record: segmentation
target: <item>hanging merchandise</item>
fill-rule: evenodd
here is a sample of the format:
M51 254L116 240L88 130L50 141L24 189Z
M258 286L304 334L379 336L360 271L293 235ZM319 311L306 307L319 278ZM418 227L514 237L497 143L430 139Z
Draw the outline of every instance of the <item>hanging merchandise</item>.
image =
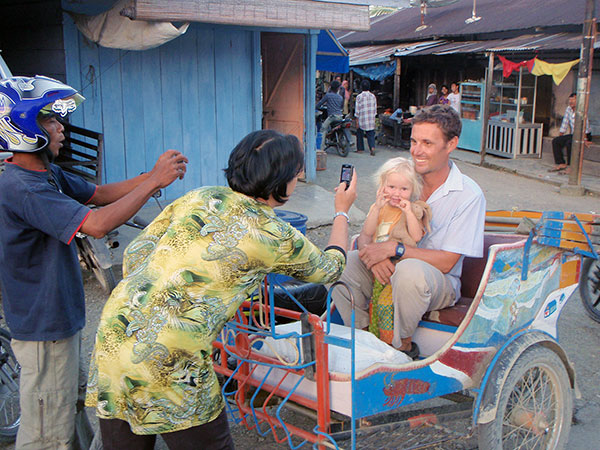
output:
M532 68L535 58L530 60L526 60L518 62L513 62L509 60L502 56L498 55L498 57L502 63L503 67L503 75L506 79L510 76L513 71L519 71L520 67L525 66L531 71L531 66Z
M551 75L555 84L559 85L564 79L573 66L579 62L579 59L562 63L555 64L546 62L535 58L533 67L529 68L530 73L537 76L542 75Z

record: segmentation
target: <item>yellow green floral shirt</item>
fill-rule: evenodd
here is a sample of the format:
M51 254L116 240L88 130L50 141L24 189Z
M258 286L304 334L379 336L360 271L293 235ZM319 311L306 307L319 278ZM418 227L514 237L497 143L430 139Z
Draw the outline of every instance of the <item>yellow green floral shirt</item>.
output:
M216 375L212 367L212 343L243 301L254 291L268 272L278 272L306 281L328 283L339 279L345 264L345 256L337 248L320 251L292 226L277 217L270 207L225 187L206 187L190 192L169 205L125 250L123 264L123 281L115 288L103 310L90 367L86 405L95 407L99 418L126 420L136 434L157 434L185 429L212 421L220 414L224 405Z

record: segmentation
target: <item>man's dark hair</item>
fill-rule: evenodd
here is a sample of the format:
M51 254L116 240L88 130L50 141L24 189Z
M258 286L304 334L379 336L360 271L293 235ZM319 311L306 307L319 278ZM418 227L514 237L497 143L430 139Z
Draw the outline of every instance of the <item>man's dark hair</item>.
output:
M303 152L298 138L293 135L284 135L274 130L259 130L249 134L240 141L230 154L228 167L224 169L229 186L234 190L254 198L261 198L267 200L272 195L277 202L284 204L287 200L287 184L303 169L304 157Z
M576 94L578 93L574 92L570 94L569 97L570 98L575 97L578 95Z
M336 80L335 80L331 82L330 88L331 92L336 93L338 90L340 86L340 82Z
M431 123L439 126L448 141L455 137L459 137L461 132L462 126L460 118L457 112L453 108L448 105L433 105L433 106L422 108L415 116L412 121L413 126L419 123Z
M362 91L366 91L370 90L370 84L369 80L365 79L361 81L361 89Z

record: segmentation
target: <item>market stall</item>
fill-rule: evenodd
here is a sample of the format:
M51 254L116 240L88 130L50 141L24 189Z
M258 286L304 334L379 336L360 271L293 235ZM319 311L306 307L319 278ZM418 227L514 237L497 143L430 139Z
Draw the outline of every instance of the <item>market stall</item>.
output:
M543 124L535 122L537 93L537 77L529 73L525 67L521 66L507 76L503 72L503 65L500 63L495 66L491 83L470 80L461 83L461 111L462 131L458 147L467 150L481 152L483 130L486 125L484 115L485 101L489 99L489 117L487 122L486 153L509 158L528 156L541 158ZM486 95L486 85L490 88Z

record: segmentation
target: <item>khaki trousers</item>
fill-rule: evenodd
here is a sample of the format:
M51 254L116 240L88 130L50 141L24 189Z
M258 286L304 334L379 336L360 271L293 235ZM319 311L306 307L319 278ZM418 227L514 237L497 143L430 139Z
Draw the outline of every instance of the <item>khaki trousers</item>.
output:
M392 343L393 347L400 347L402 338L412 337L423 315L428 311L441 309L452 305L456 301L454 289L448 278L441 271L429 264L417 259L405 259L396 264L396 268L390 282L392 286L392 297L394 308L394 337ZM357 250L348 252L347 264L340 280L348 284L354 297L355 307L355 328L366 328L369 324L369 305L371 300L373 284L373 275L360 259ZM349 294L345 289L337 287L332 294L332 299L346 326L351 325L351 302Z
M16 449L33 449L37 450L48 449L72 449L74 444L74 430L78 387L80 352L80 331L75 335L66 339L54 341L23 341L12 339L11 344L16 357L21 367L20 380L20 394L21 422L17 436Z

